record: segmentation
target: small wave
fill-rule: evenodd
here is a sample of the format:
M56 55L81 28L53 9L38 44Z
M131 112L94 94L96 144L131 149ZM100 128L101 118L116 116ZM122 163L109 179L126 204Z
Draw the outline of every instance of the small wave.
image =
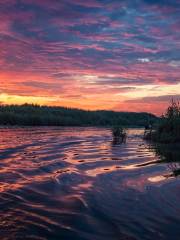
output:
M170 240L173 234L173 240L178 240L180 234L179 227L180 220L179 215L179 203L180 197L178 171L179 167L178 163L165 161L160 155L142 139L143 129L128 129L129 136L126 144L113 145L110 129L100 128L49 128L22 128L0 129L1 136L0 143L0 216L1 240L26 239L66 239L74 239L123 240L127 239L132 240L140 239L147 240L155 239Z

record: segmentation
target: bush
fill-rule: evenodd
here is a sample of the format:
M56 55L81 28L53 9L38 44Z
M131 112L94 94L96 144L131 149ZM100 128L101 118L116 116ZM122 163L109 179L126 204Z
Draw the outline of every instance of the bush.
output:
M151 140L162 143L173 143L180 142L180 107L179 102L176 102L172 100L171 105L167 108L166 112L162 117L159 122L154 132L152 133Z

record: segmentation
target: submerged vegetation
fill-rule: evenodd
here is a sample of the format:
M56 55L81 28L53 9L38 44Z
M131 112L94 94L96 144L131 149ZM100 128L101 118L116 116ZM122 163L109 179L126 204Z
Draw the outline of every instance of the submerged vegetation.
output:
M176 102L172 100L171 105L167 108L166 113L162 116L154 130L150 131L145 134L145 139L147 139L151 140L155 142L168 144L173 143L180 143L180 107L179 102Z
M0 125L9 125L32 126L113 126L117 125L126 126L144 126L147 122L148 119L151 119L153 122L157 120L157 117L151 114L147 113L120 112L108 111L98 110L100 111L88 111L77 109L73 109L61 107L54 107L42 106L27 104L22 105L0 105Z

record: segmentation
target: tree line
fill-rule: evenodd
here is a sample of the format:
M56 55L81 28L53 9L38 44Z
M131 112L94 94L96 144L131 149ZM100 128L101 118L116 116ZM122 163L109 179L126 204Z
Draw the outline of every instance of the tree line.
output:
M0 125L9 125L32 126L111 126L115 125L130 126L142 126L146 125L148 121L154 122L158 119L155 115L143 112L142 113L128 112L120 112L100 110L96 111L90 111L78 109L59 107L42 106L30 104L25 104L21 105L0 105Z

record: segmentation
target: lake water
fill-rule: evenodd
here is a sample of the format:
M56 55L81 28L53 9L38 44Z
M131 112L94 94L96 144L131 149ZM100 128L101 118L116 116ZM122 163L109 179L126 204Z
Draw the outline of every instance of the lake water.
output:
M88 128L17 128L9 129L1 128L0 133L0 240L30 240L43 240L47 239L54 240L138 240L180 240L180 178L173 174L179 167L179 163L175 160L168 163L168 159L163 160L164 156L158 155L142 138L143 130L137 129L128 130L127 144L113 144L110 129Z

